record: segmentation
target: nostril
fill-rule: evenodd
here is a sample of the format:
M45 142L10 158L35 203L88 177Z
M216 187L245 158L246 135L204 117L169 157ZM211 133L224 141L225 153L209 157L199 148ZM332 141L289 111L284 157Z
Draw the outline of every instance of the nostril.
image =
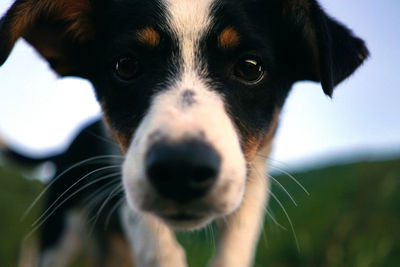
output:
M218 160L216 160L209 163L211 164L208 165L202 165L196 166L194 167L191 175L189 176L191 177L190 182L195 186L206 186L211 182L213 182L213 178L217 176L218 171L219 167L218 164Z
M164 142L159 142L153 145L148 151L146 158L146 173L150 182L157 191L162 195L169 198L177 200L188 200L200 197L208 191L214 183L218 175L220 165L220 161L219 157L213 148L205 142L196 140L188 140L181 142L170 143Z

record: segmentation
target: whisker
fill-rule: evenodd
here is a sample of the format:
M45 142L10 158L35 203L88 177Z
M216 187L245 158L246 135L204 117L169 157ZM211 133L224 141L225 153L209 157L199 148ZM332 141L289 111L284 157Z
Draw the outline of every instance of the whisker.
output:
M272 220L275 225L284 230L287 231L287 228L280 224L276 219L272 213L268 208L269 207L264 207L264 209L269 218Z
M91 223L90 218L92 218L91 216L94 212L95 209L96 211L99 204L100 204L109 193L109 192L113 190L113 188L103 188L103 191L98 195L97 195L91 199L87 205L86 204L83 210L84 210L84 219L87 229L91 229ZM115 182L109 185L117 183L114 181Z
M204 229L205 236L207 243L207 245L209 245L209 241L213 238L211 238L210 228L209 230L210 225L207 225Z
M122 192L123 186L120 184L114 188L110 193L101 206L98 211L96 215L98 216L104 208L106 205L111 199L113 197L120 192Z
M105 137L88 130L85 130L85 132L91 135L99 140L100 140L108 144L110 144L119 148L118 144L112 139L111 138L107 138Z
M121 199L117 201L114 205L110 210L106 218L104 226L104 229L107 229L111 219L112 215L117 209L121 207L121 206L125 200L124 196L123 198L122 196Z
M261 233L262 235L263 241L266 247L269 247L268 241L266 233L265 225L264 222L261 229ZM266 212L270 218L270 216L269 211L266 210Z
M270 191L271 196L272 196L281 208L283 211L285 215L288 220L291 230L293 234L296 246L298 251L300 251L300 249L296 233L295 232L294 227L291 220L289 215L281 202L275 195L274 193Z
M289 165L286 163L282 161L278 160L275 159L267 155L267 156L259 154L256 155L258 155L265 158L265 160L266 158L268 162L272 162L271 161L277 164L279 164L283 167L291 169L289 168L291 168L290 165Z
M292 175L288 172L282 169L275 166L271 166L269 167L274 168L279 171L286 175L294 181L309 197L310 195L310 194L304 186Z
M98 159L113 158L122 159L123 157L124 156L114 155L100 155L102 156L97 156L86 159L79 162L73 165L62 172L54 178L48 184L34 200L28 207L21 217L21 221L24 220L29 213L37 203L49 189L52 185L64 175L73 169L80 166L84 164Z
M271 175L268 174L268 175L273 181L274 182L282 189L291 200L296 207L298 206L297 203L292 196L280 182L275 178Z
M80 182L85 179L92 174L103 170L119 167L119 165L115 165L111 166L108 166L96 169L96 170L90 172L82 177L68 188L50 205L42 214L38 219L36 219L32 226L34 226L51 210L58 201L76 185ZM86 188L100 181L110 178L114 176L120 175L120 173L113 173L99 178L83 186L74 192L61 202L49 215L53 214L58 207L60 206L72 197ZM50 216L46 216L47 219Z
M221 217L223 221L224 222L226 227L229 227L229 222L226 216L225 215Z
M264 206L264 209L269 218L279 227L287 231L287 228L286 228L279 223L277 221L270 210L269 210L267 206ZM297 204L289 193L284 187L281 183L280 183L273 177L267 173L265 174L269 176L268 177L272 178L273 181L277 182L288 195L295 205L296 207L297 205ZM258 170L256 166L253 164L251 164L251 165L256 173L259 177L259 178L263 178L265 176L261 176L261 174ZM268 192L272 194L272 191L268 189ZM264 233L264 228L263 230L263 235Z
M96 199L103 194L104 191L108 191L110 188L111 190L110 186L115 183L119 183L121 181L117 180L112 180L101 186L93 192L91 193L83 199L82 203L87 203L89 206L95 197Z
M215 236L214 229L212 224L209 225L209 226L211 237L212 248L215 250L216 246Z
M35 232L49 219L51 215L53 215L56 210L67 201L75 195L86 188L87 187L107 178L109 178L112 176L110 175L106 175L110 177L102 177L95 180L90 183L87 184L83 187L76 191L65 199L59 204L41 221L40 220L49 210L48 208L32 225L33 229L25 236L24 241L25 241ZM54 204L56 203L58 199L53 203ZM116 175L120 175L118 174L113 174Z
M122 188L122 185L120 184L116 186L115 187L110 193L109 193L107 198L104 201L98 210L95 216L94 215L94 219L92 228L89 233L90 234L92 233L97 222L99 218L101 213L105 207L109 202L113 196L117 193L121 192ZM91 222L93 219L90 219Z
M275 178L271 175L267 173L266 174L267 176L273 180L271 181L273 181L280 186L282 190L286 193L296 207L298 206L297 203L292 196L280 182ZM265 176L261 176L261 174L258 170L254 164L250 163L252 167L256 172L257 174L260 178L263 178Z
M93 192L87 197L83 200L83 203L87 203L84 207L83 209L85 214L85 221L88 222L89 220L90 215L94 209L100 202L104 200L108 193L114 189L115 185L121 182L118 180L112 180L103 185L99 188Z
M310 195L310 194L302 184L292 175L287 171L286 171L282 168L275 165L269 164L267 165L271 168L274 168L279 171L288 176L301 187L304 192L308 195ZM257 155L266 159L269 161L272 161L276 163L281 165L286 168L290 168L291 167L287 164L285 162L274 159L268 156L257 153Z

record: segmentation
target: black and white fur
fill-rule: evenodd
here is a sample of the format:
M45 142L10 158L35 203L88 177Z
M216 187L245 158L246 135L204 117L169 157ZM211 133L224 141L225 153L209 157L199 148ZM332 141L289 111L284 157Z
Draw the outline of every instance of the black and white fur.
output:
M126 202L121 208L114 232L120 234L118 220L129 245L135 266L183 267L187 265L184 252L175 239L174 230L187 230L200 228L214 221L218 221L220 230L218 246L209 266L218 267L244 267L252 265L269 190L265 158L270 149L280 111L293 83L300 80L320 81L326 95L331 95L335 86L354 72L369 54L365 45L346 28L326 15L315 0L195 0L153 0L149 1L127 0L17 0L0 23L0 63L4 63L16 40L21 36L32 44L60 75L80 76L91 81L101 104L108 133L119 144L123 157L121 181ZM46 227L57 227L57 233L49 243L41 249L41 266L64 266L67 261L58 261L68 249L68 229L80 229L75 222L70 228L65 227L68 212L79 206L83 194L79 194L66 208L62 208L44 226L42 238L46 238ZM89 151L90 157L110 153L105 143L87 141L76 150ZM66 152L69 162L84 160L84 152L76 159ZM58 189L51 189L50 194L60 195L65 191L65 185ZM68 174L67 186L79 176ZM94 169L77 170L79 175ZM94 191L100 187L101 183L89 189ZM58 166L60 172L69 166ZM80 186L90 183L90 177ZM96 235L107 235L99 231ZM104 265L108 261L98 260Z

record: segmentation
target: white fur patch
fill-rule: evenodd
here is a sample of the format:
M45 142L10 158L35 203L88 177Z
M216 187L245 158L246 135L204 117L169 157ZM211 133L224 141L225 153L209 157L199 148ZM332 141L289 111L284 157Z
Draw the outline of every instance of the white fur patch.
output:
M215 0L197 0L193 1L183 0L164 0L167 10L167 18L170 30L178 37L179 45L182 56L183 66L185 72L196 68L196 64L195 60L196 56L196 51L198 51L198 45L201 38L207 31L210 27L212 20L210 16L211 7Z
M176 241L170 227L190 229L201 227L215 218L222 217L229 226L222 231L218 250L210 266L217 267L237 267L251 266L254 249L262 223L264 204L269 182L263 177L265 160L260 157L253 161L254 166L260 166L261 175L255 171L256 167L252 168L248 180L246 174L246 162L235 127L226 110L223 96L214 90L206 79L207 67L200 59L200 43L211 27L213 22L210 16L211 8L215 0L164 0L168 16L169 29L177 39L180 51L174 60L178 65L179 71L171 78L168 86L152 98L151 105L146 115L136 131L123 163L123 182L129 208L125 208L123 226L134 249L138 266L186 267L184 253ZM176 203L159 195L151 185L146 177L145 158L148 150L157 139L175 141L199 136L212 146L220 156L220 170L215 184L207 195L188 204ZM179 223L159 220L163 214L199 212L208 216L196 222ZM190 90L190 104L182 106L182 98Z
M159 216L164 213L200 211L207 214L205 219L192 225L173 225L178 227L189 228L202 226L215 217L230 214L238 208L243 198L246 180L246 162L240 146L239 138L233 124L226 111L223 97L210 87L209 83L205 79L204 63L198 61L196 57L199 53L199 43L211 26L212 20L210 16L212 0L198 1L176 0L165 0L170 31L178 38L180 51L174 60L178 62L180 71L171 80L168 86L152 99L152 103L147 114L137 130L126 156L123 166L123 181L129 206L138 212L147 211ZM206 196L186 206L162 199L153 188L147 180L145 166L145 157L147 151L154 141L149 136L156 132L163 138L172 141L178 141L190 137L204 135L205 141L211 145L220 156L220 170L216 183ZM182 96L186 90L192 91L193 104L188 107L182 108Z
M219 176L215 185L207 198L201 200L202 205L207 207L210 215L225 215L234 211L240 204L244 193L246 176L246 163L240 147L239 139L232 122L226 113L222 97L208 88L199 78L184 74L183 77L165 91L156 96L150 109L137 131L127 154L123 167L123 180L130 206L139 211L145 207L165 204L156 202L157 197L147 180L144 161L147 150L152 145L150 135L154 132L159 132L165 139L176 141L190 136L197 137L200 132L204 133L206 141L213 146L221 158L221 164ZM194 93L195 104L183 112L180 103L181 94L189 86Z
M154 217L150 215L147 215L142 217L135 215L125 204L121 209L121 218L122 225L129 242L133 249L133 258L135 262L135 266L179 267L187 267L185 253L176 240L173 231L164 225Z

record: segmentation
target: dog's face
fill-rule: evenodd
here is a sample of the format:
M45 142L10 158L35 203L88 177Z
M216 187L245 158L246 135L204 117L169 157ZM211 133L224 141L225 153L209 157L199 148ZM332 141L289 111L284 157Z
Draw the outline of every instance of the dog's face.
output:
M119 29L112 38L106 38L105 55L111 55L102 62L109 62L101 74L95 77L99 97L111 129L126 153L123 171L123 180L128 202L134 209L154 213L176 227L194 227L204 224L214 217L229 214L239 206L243 198L248 166L260 143L267 133L279 104L276 96L289 88L278 88L273 79L273 62L271 45L266 38L256 38L255 25L243 14L239 18L240 10L238 4L220 3L212 1L174 1L148 3L143 9L131 8L125 4L108 20L113 22L112 28ZM135 22L125 18L130 16L139 17L142 13L146 19L153 16L154 21ZM166 159L159 159L163 153L167 154Z
M258 154L267 152L276 126L277 117L292 84L299 80L321 81L325 93L331 94L334 86L353 72L368 55L361 39L354 38L349 31L326 16L315 1L243 0L239 1L217 0L155 0L145 1L127 0L91 1L41 0L39 6L28 0L18 0L0 23L0 36L7 36L0 42L0 63L4 62L15 40L21 36L33 44L59 74L81 76L92 81L104 113L104 118L112 135L126 155L123 165L123 182L129 206L139 212L151 212L176 228L193 228L201 226L216 217L228 215L236 210L243 200L247 180L252 168L252 161ZM341 44L332 44L334 38L340 38Z

